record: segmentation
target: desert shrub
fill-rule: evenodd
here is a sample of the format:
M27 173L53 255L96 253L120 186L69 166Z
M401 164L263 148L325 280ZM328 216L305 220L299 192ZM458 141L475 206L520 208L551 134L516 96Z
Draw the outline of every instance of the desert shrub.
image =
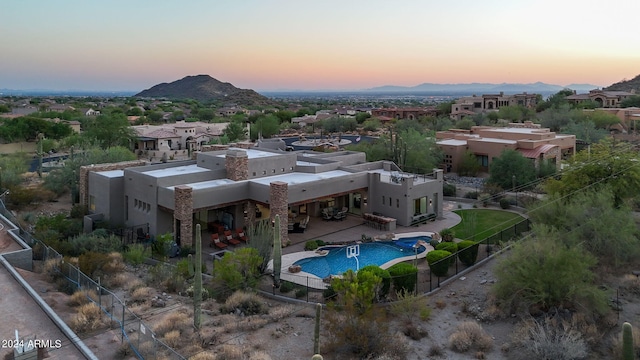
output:
M123 255L125 261L133 265L138 265L143 263L146 257L145 252L145 247L141 244L131 244L128 248Z
M36 203L40 203L54 200L56 198L56 194L51 191L45 189L41 187L27 187L18 185L11 188L10 196L6 199L7 203L15 208L20 209L28 205Z
M69 299L68 305L73 306L80 306L88 303L92 301L97 301L98 295L95 290L91 289L82 289L74 292Z
M183 341L182 337L181 339L181 334L179 330L173 330L168 332L163 336L161 340L167 345L170 347L175 348L179 346Z
M436 239L433 239L429 241L429 243L435 250L435 248L440 242L440 241Z
M169 233L157 235L155 240L152 246L152 256L155 258L163 259L167 258L172 245L174 241L173 238L173 234Z
M208 351L202 351L204 352L199 352L197 353L193 356L189 357L189 360L219 360L219 357L215 355L215 354Z
M325 300L326 301L332 300L336 298L337 297L337 293L333 287L331 286L329 286L325 288L322 293Z
M453 184L444 184L443 187L443 196L447 196L454 197L456 196L456 186Z
M123 259L122 254L115 252L110 252L107 256L107 262L103 265L101 269L102 273L106 275L110 275L120 273L125 270L125 265Z
M477 259L478 253L479 244L473 241L469 240L465 240L457 243L458 247L458 251L457 255L460 260L464 265L469 266L474 265Z
M153 288L147 287L140 287L131 291L131 299L134 303L138 303L143 302L150 300L155 290Z
M465 193L464 198L473 199L475 200L478 199L479 193L478 191L473 191Z
M244 359L243 351L241 347L236 345L225 344L217 349L215 360L240 360Z
M432 310L427 305L427 298L409 292L403 291L397 293L397 300L390 305L389 310L392 315L402 318L409 323L418 318L423 321L427 320Z
M565 322L558 322L553 319L547 318L541 321L527 320L519 324L513 334L513 342L518 351L527 358L567 360L582 359L588 355L588 347L581 333L572 328Z
M491 336L487 334L480 324L474 321L465 321L456 327L456 331L449 336L449 347L456 352L466 352L472 349L476 349L482 351L490 350L493 345L493 340ZM552 356L550 359L555 359Z
M103 325L102 316L103 318L103 313L99 306L92 302L82 305L78 308L71 321L71 327L75 332L79 333L83 333L95 330L99 328Z
M313 251L317 249L319 247L316 240L310 240L306 242L304 248L307 251Z
M411 322L406 324L403 330L404 335L405 335L413 340L417 340L416 341L420 340L428 335L428 331L421 326L415 324Z
M67 254L74 256L78 256L88 252L92 252L107 253L121 251L121 242L119 238L114 236L105 236L96 230L97 233L86 234L82 234L70 237L67 241L71 249Z
M157 323L153 330L157 336L162 337L166 334L172 331L178 330L181 334L192 328L192 317L185 311L177 311L168 313L162 320Z
M168 266L162 263L159 263L151 268L148 273L148 282L149 284L163 289L168 292L175 293L179 292L183 290L185 285L185 278L175 272L171 266Z
M389 271L381 268L375 265L369 265L360 269L359 272L368 271L381 278L382 280L376 295L376 300L380 301L384 299L388 296L391 284L391 277Z
M439 234L442 240L442 242L451 242L453 241L455 237L455 233L453 229L449 228L445 228L441 230L440 230Z
M254 248L245 247L237 250L233 253L227 253L221 260L216 263L216 270L214 273L214 281L218 284L223 286L232 291L249 288L254 288L257 284L258 278L260 275L259 268L263 260L258 251Z
M417 277L418 269L414 266L408 263L399 263L392 266L388 269L394 288L395 292L414 292L417 281Z
M295 297L299 299L304 297L307 295L308 291L306 287L300 287L296 289L295 293Z
M501 198L499 202L501 208L504 209L509 209L511 205L509 199L507 198Z
M79 268L83 273L92 278L94 274L104 266L109 260L108 254L99 253L95 252L88 252L83 254L78 257Z
M449 268L450 262L444 259L452 255L450 252L442 250L434 250L427 253L426 258L430 268L433 274L439 277L446 276Z
M288 281L282 281L279 289L281 293L287 293L291 291L295 288L295 285L292 283Z
M262 299L256 293L241 291L236 291L226 299L225 303L221 306L220 311L223 313L233 313L238 311L246 315L266 314L268 310Z

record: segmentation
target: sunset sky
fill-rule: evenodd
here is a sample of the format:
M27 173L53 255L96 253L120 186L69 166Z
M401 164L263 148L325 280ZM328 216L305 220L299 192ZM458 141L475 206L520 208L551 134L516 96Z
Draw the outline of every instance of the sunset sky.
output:
M272 0L186 0L182 1L148 0L118 0L98 1L76 0L6 0L0 5L0 89L103 90L140 91L162 82L171 82L189 75L206 74L239 87L260 90L354 90L386 85L412 86L427 82L434 83L509 82L520 83L543 82L560 85L583 83L605 86L640 74L640 41L637 17L640 12L640 0L621 0L610 3L591 0L539 0L535 1L473 0L365 0Z

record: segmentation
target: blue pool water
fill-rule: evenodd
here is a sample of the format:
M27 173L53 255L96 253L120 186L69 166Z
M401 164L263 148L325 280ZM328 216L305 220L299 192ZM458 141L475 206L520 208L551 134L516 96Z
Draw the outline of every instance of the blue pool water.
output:
M411 256L415 256L416 251L413 247L416 243L421 240L428 243L432 238L428 236L419 236L415 237L410 237L392 241L365 243L360 244L360 255L358 256L359 268L369 265L375 265L379 266L397 258ZM357 267L356 258L347 258L346 253L346 246L342 247L325 247L321 250L329 250L328 254L324 256L306 258L296 261L294 265L300 265L303 271L310 273L322 278L328 277L330 275L340 275L350 269L355 271ZM423 252L427 249L423 246L417 247L417 255Z

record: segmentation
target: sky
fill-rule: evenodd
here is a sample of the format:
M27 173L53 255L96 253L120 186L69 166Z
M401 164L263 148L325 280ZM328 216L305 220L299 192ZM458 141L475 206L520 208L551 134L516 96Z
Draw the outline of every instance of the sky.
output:
M394 0L187 0L177 1L155 0L0 0L0 88L19 89L141 91L159 83L175 81L189 75L206 74L240 88L262 91L293 90L357 90L386 85L413 86L423 83L531 83L539 81L564 86L575 82L605 86L640 75L640 42L637 19L640 9L639 0L620 0L610 3L591 0Z

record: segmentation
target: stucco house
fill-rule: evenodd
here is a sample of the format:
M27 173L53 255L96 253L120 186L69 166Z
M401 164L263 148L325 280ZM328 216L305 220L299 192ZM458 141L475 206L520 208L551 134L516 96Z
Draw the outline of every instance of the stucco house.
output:
M568 102L578 104L587 101L593 101L597 103L598 107L609 108L613 108L620 107L620 103L627 98L635 95L635 92L617 91L610 91L598 89L588 91L590 92L586 94L577 94L574 90L574 94L566 97L565 98Z
M537 94L529 94L525 92L520 94L505 95L503 91L498 94L485 94L478 96L476 95L458 98L453 105L452 103L450 118L454 120L459 120L467 116L472 116L479 113L484 113L490 111L495 111L505 106L523 106L529 108L534 108L537 104L539 97Z
M80 174L80 201L87 206L92 216L130 228L146 223L151 236L172 232L179 245L191 246L196 222L209 229L227 229L246 228L257 221L273 219L277 213L283 222L281 231L284 242L288 239L289 222L297 216L321 218L328 209L338 209L353 215L379 217L390 232L397 226L410 226L418 219L442 217L443 208L443 171L437 169L430 175L419 175L404 173L391 161L366 162L365 153L349 151L326 153L309 151L287 152L252 147L245 149L232 147L222 150L197 153L196 160L147 165L136 162L121 164L107 164L82 167Z
M542 160L549 160L559 168L561 159L575 154L576 140L575 135L556 134L547 128L542 128L538 125L528 121L523 123L510 123L508 127L473 126L471 130L453 129L436 133L436 144L445 154L443 168L447 171L458 171L458 167L467 151L473 153L477 158L481 171L488 171L493 160L501 155L506 148L518 151L525 157L530 159L537 168Z
M131 126L138 136L134 148L139 154L143 153L153 157L157 157L161 156L165 153L169 156L173 153L175 154L185 152L198 151L213 139L221 136L228 123L217 123L193 122L178 121L177 123L158 125L143 125Z

